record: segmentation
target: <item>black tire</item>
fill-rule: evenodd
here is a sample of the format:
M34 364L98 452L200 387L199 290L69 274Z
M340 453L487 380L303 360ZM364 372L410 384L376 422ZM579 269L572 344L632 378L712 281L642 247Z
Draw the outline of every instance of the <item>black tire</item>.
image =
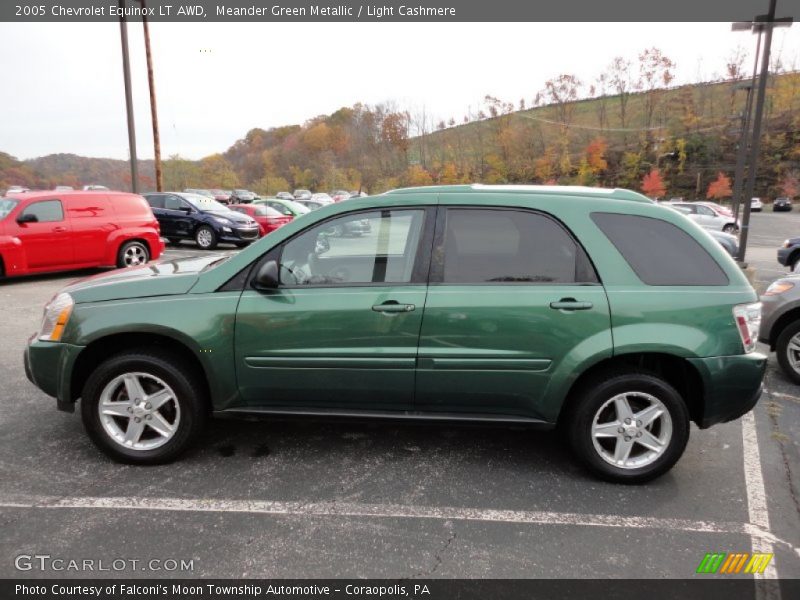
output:
M739 228L734 224L728 224L724 226L722 230L724 233L733 234L737 232Z
M176 459L194 443L202 431L208 416L207 396L199 374L176 355L162 350L139 349L124 352L108 359L99 365L91 374L84 385L81 397L81 412L83 424L92 442L109 457L121 463L143 465L163 464ZM164 445L150 449L139 449L129 448L114 440L101 423L98 407L104 388L124 373L141 373L159 378L171 388L181 413L174 434ZM151 437L154 432L146 430Z
M689 436L689 414L684 401L673 387L654 373L632 371L606 371L588 381L578 390L566 415L567 422L563 424L567 430L571 448L580 461L593 473L602 479L616 483L635 484L647 482L658 477L671 469L684 452ZM634 399L637 392L650 395L660 401L668 412L671 422L672 433L662 453L650 463L640 467L624 467L613 465L601 456L594 443L592 429L595 416L607 402L619 394L630 393ZM637 446L637 452L644 447Z
M181 239L175 238L168 238L168 240L169 244L174 245L179 245L181 241Z
M235 244L237 248L245 248L247 247L252 243L248 241L249 242L239 242Z
M138 266L145 264L150 261L150 254L149 249L145 243L135 240L123 243L119 250L117 258L117 268L124 268Z
M793 366L789 354L789 344L792 338L800 332L800 320L791 323L782 330L777 339L776 344L776 354L778 362L784 374L796 384L800 384L800 373Z
M195 241L200 248L206 250L212 250L218 246L218 237L215 231L209 225L202 225L195 231Z

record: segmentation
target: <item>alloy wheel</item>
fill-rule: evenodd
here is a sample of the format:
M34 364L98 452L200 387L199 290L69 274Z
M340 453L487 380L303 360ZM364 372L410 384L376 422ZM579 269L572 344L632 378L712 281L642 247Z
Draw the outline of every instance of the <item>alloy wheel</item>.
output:
M790 339L786 349L786 357L788 360L789 364L796 373L800 374L800 331Z
M616 395L604 403L595 414L592 422L591 433L595 450L602 459L613 466L624 469L637 469L651 464L664 454L672 439L672 419L665 405L655 396L641 392L627 392Z
M103 389L97 406L102 427L108 436L119 445L129 449L140 450L151 450L162 446L172 439L178 429L180 421L180 407L174 392L163 380L151 374L140 372L132 372L120 375L111 380Z
M137 266L147 262L147 257L144 248L137 244L132 244L124 250L123 257L124 264L129 267Z
M212 232L206 229L201 229L197 234L197 242L201 247L205 248L210 247L213 241L213 237Z

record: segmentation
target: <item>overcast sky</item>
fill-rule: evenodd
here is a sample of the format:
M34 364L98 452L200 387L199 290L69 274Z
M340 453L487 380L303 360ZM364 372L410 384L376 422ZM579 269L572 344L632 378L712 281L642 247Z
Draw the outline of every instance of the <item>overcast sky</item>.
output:
M707 78L723 72L726 59L738 45L753 53L755 38L749 33L731 33L729 23L520 24L298 23L185 24L157 23L151 25L163 155L177 154L194 159L225 150L251 128L294 124L357 102L372 104L389 100L413 112L423 106L437 118L462 117L470 109L477 111L486 93L517 103L521 97L529 102L548 78L567 71L590 83L617 54L633 59L644 47L657 46L677 63L677 83ZM0 79L3 90L0 102L0 150L22 158L62 152L101 157L126 158L128 153L118 24L0 24L0 30ZM139 157L153 158L141 24L129 24ZM777 31L773 47L788 67L800 68L800 24Z

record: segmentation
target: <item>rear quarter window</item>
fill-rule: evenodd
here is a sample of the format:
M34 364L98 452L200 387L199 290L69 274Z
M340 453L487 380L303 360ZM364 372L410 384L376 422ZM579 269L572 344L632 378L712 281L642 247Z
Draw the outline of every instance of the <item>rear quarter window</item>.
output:
M668 221L643 216L593 212L590 216L594 222L616 248L642 282L652 286L726 286L729 282L727 275L716 261L691 235Z

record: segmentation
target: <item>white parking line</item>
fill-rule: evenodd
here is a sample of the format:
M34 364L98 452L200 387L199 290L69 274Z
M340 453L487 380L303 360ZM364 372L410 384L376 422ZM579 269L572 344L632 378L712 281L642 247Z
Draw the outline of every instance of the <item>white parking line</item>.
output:
M720 534L741 534L760 539L771 546L777 544L785 545L800 558L800 549L752 523L702 521L685 519L539 511L520 511L472 508L415 506L384 504L367 504L330 501L322 502L163 498L153 497L63 497L28 496L0 497L0 508L146 510L163 511L264 514L294 516L398 518L492 522L560 526L578 526L660 530Z
M770 526L766 494L761 466L760 455L754 412L752 411L742 417L743 453L745 482L747 494L749 520L759 531L770 532ZM773 553L774 549L772 541L755 532L751 537L752 549L754 553ZM780 590L776 582L774 585L756 587L757 598L772 599L780 599ZM763 574L759 573L754 574L755 579L765 579L776 580L778 576L774 558Z

